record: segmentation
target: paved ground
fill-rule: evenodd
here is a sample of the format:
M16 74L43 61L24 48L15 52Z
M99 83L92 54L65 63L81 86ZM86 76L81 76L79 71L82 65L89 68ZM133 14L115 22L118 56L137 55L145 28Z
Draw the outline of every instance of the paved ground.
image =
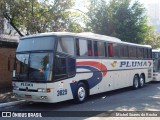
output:
M72 115L73 115L74 111L79 111L83 113L82 111L97 111L101 112L95 115L95 116L98 116L96 118L91 117L87 117L69 118L70 117L65 118L61 117L62 118L56 117L50 118L46 118L46 120L52 119L53 120L67 120L65 119L72 120L70 119L77 120L85 119L90 120L98 120L102 119L113 120L122 120L120 119L129 120L136 120L138 118L137 117L118 117L113 118L109 117L101 118L103 117L98 117L99 115L103 115L106 111L160 111L160 82L155 82L157 83L151 83L146 85L144 88L136 90L132 90L129 88L122 89L113 91L91 96L89 98L85 103L81 104L74 104L73 101L69 101L52 104L44 103L27 103L15 106L6 107L4 108L0 108L0 111L17 111L17 110L22 112L29 111L34 111L32 112L39 111L53 111L53 113L59 111L59 113L64 113L61 111L73 111L72 113L70 112L66 112ZM157 120L160 119L160 117L153 117L149 118L149 117L146 118L138 117L141 120L152 120L156 118Z
M11 93L13 92L6 92L4 93L0 93L0 104L3 103L12 102L13 101L17 101L17 100L13 94Z
M13 94L12 93L12 87L8 87L6 88L0 88L0 104L3 103L15 101L17 100Z

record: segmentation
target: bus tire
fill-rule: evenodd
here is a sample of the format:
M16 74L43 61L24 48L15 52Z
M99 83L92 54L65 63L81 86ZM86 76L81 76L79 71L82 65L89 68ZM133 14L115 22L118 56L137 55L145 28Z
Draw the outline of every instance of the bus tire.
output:
M87 90L86 86L83 82L79 82L81 83L78 83L75 93L75 98L74 99L75 103L82 103L86 100L87 96Z
M145 81L145 79L143 75L141 73L139 81L139 86L140 88L144 87Z
M139 79L138 75L135 75L133 79L133 89L138 89L139 87Z

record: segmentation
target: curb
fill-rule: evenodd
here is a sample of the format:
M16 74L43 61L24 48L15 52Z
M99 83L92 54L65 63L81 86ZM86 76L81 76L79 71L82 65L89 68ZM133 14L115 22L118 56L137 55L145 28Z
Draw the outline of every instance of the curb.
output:
M25 100L21 100L19 101L9 102L5 103L1 103L0 106L1 107L6 107L15 105L20 104L26 102Z

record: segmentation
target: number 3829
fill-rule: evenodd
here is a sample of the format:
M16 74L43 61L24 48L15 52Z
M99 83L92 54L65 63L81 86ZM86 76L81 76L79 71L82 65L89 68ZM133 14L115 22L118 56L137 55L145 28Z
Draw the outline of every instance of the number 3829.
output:
M60 96L68 94L67 93L67 89L62 89L64 90L57 90L57 96Z

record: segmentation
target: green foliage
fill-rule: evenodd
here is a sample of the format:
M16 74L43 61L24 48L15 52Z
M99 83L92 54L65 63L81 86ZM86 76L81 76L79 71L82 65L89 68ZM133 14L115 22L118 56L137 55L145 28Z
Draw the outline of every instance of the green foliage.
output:
M133 3L130 3L133 1L129 0L109 0L111 1L107 4L105 0L101 0L95 1L96 0L91 0L91 4L89 10L88 15L90 19L89 23L88 24L88 28L92 30L94 32L100 34L112 36L117 37L124 41L135 43L140 43L144 42L145 38L147 37L148 33L150 30L150 26L147 25L147 19L143 5L142 5L137 1Z
M152 46L152 48L157 49L155 48L160 48L160 34L154 32L154 31L153 27L151 31L150 29L150 32L149 32L147 37L143 43L143 44L147 44Z
M23 36L22 31L25 32L27 32L27 34L31 34L44 32L48 32L53 31L51 32L62 31L72 31L76 30L76 32L78 31L82 31L82 29L79 24L75 21L72 20L70 16L72 15L72 11L67 10L71 8L74 4L73 0L51 0L53 1L47 0L2 0L5 4L4 3L5 6L0 10L3 10L3 14L4 16L17 31L21 36Z

